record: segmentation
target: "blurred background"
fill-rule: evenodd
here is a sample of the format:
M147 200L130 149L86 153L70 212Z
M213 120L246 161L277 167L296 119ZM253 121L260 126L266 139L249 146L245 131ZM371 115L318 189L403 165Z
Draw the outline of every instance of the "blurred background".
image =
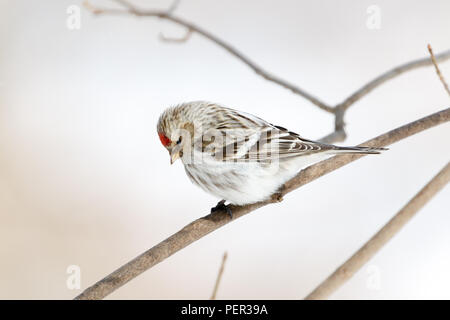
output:
M169 236L193 220L208 213L217 200L190 183L180 161L170 167L168 155L155 134L159 114L170 105L191 100L211 100L251 113L316 140L333 130L333 117L300 97L261 78L222 49L195 34L184 44L163 43L157 39L161 32L170 37L183 37L185 30L162 20L124 16L94 16L77 1L56 0L50 1L0 0L0 299L69 299L134 257ZM450 126L446 123L393 145L381 156L366 157L287 195L283 203L264 207L224 227L184 249L113 293L109 299L207 299L211 294L224 251L229 253L217 299L295 299L304 297L388 221L450 158ZM450 1L350 1L182 0L175 14L195 23L234 46L269 71L297 85L330 104L338 103L372 78L401 63L428 56L427 43L438 53L450 48ZM387 246L331 298L338 299L450 298L450 242L449 187L440 192ZM353 145L449 106L450 101L432 66L407 73L383 85L355 104L346 115L348 138L343 144ZM67 286L73 264L81 269L81 289ZM163 0L133 1L144 8L168 8L171 3ZM79 29L69 23L73 13L73 5L80 7ZM443 73L450 82L450 62L439 64ZM115 7L113 1L91 0L92 5ZM380 14L375 26L371 21L374 5Z

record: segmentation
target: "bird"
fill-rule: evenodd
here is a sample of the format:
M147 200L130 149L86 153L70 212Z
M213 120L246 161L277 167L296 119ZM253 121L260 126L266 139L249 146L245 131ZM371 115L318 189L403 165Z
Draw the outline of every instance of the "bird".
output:
M303 169L319 161L337 154L377 154L386 149L367 147L343 147L306 139L298 134L283 127L272 124L251 114L233 109L220 104L207 101L192 101L170 107L163 111L157 123L157 132L162 145L169 151L171 165L180 158L183 163L185 171L190 180L209 194L221 199L211 211L225 210L232 217L232 213L226 203L240 206L268 200L275 196L282 200L280 189L283 184L295 176Z

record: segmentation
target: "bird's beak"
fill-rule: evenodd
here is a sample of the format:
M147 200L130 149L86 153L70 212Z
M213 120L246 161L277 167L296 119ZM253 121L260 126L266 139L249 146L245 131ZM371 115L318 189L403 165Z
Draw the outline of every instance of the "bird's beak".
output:
M182 150L181 145L177 145L171 150L170 151L170 163L172 164L177 160L180 158L181 154L180 154Z

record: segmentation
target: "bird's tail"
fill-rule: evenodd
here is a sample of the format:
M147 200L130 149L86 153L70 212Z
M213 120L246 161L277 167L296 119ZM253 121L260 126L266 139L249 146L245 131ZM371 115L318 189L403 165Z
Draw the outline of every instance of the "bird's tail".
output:
M366 147L348 147L332 146L335 147L330 150L330 153L339 154L352 154L350 153L357 154L379 154L383 151L388 150L388 148L384 148Z

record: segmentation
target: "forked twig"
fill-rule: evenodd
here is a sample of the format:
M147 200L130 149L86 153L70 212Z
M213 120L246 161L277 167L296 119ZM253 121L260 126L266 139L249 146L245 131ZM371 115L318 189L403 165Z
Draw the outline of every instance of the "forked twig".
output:
M209 32L192 23L177 17L173 16L170 10L142 10L128 3L125 7L125 10L95 7L88 2L86 8L96 15L105 14L130 14L138 16L155 17L170 21L202 36L216 44L244 63L253 70L253 71L267 80L275 83L303 97L323 110L333 114L333 108L318 99L304 90L288 82L269 73L252 61L238 50L217 37L213 35Z
M323 110L334 115L335 119L335 126L334 131L320 140L321 142L332 143L342 141L346 139L344 116L349 107L376 88L387 81L403 73L422 67L432 65L432 61L427 57L406 63L389 70L367 83L343 101L335 106L327 104L315 96L303 89L279 77L268 72L231 45L202 28L192 23L173 15L173 7L178 5L179 1L175 1L168 10L143 10L138 8L127 1L121 0L114 0L124 7L124 9L101 8L95 7L88 2L85 2L86 8L95 14L129 14L141 17L155 17L167 20L184 27L188 30L186 36L180 39L165 38L160 36L165 42L175 42L182 43L187 41L190 37L192 33L197 33L225 50L233 56L245 64L257 74L265 79L289 90L295 94L301 96ZM436 55L436 61L444 61L450 59L450 50L448 50Z

